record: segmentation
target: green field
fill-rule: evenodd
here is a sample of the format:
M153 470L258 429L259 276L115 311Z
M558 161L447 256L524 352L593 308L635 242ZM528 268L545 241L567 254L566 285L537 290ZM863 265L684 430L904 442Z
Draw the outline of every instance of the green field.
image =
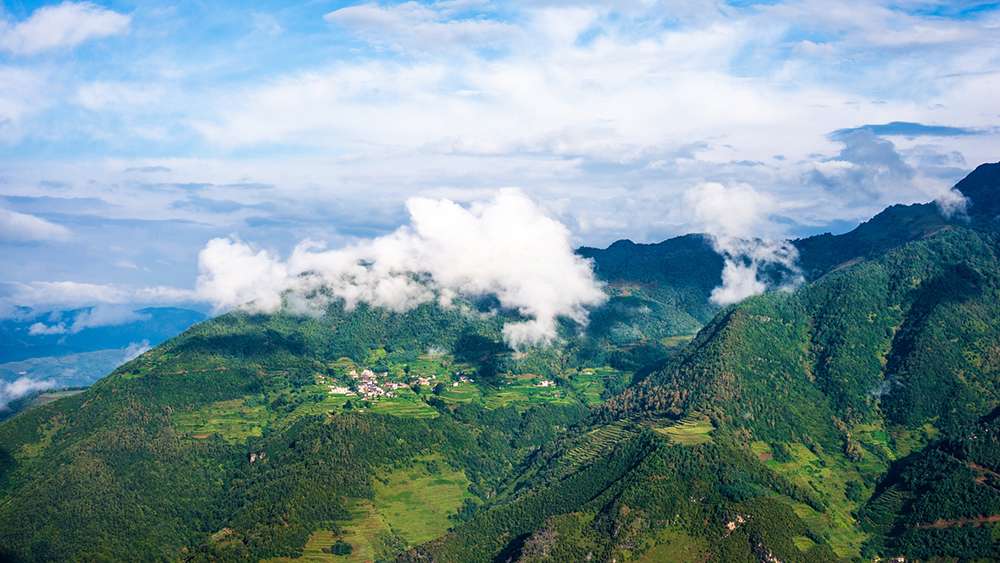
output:
M356 500L350 505L351 519L337 522L340 534L327 530L316 531L310 537L303 550L303 557L298 559L284 558L271 559L269 563L290 563L294 561L319 561L368 562L390 558L404 548L426 542L444 534L453 523L448 517L455 513L466 499L473 497L468 491L469 482L463 471L450 468L440 457L432 456L415 460L411 466L396 469L377 476L374 481L374 500ZM322 552L339 539L351 545L353 553L343 556Z
M700 563L706 561L709 557L710 552L708 542L702 538L695 538L679 530L668 528L658 534L655 545L637 559L637 563L658 563L662 562L681 563Z
M711 434L715 428L707 418L694 415L690 415L679 422L668 426L654 426L654 431L665 436L671 441L677 444L687 446L694 446L712 442L712 438Z
M787 448L793 458L785 463L770 458L764 462L767 466L797 485L815 493L827 507L823 513L805 504L788 499L796 514L814 531L825 537L837 554L843 557L855 557L859 554L861 546L868 536L857 527L852 513L858 509L860 504L849 500L845 494L848 480L863 482L863 478L856 465L849 462L843 456L824 454L822 458L801 443L788 443ZM752 444L752 450L763 458L768 458L772 450L768 444L759 441Z
M588 405L596 405L603 401L603 393L607 389L609 381L617 379L623 388L622 382L627 383L631 378L631 374L609 367L601 367L597 368L583 368L569 378L570 385L582 402Z
M578 445L567 451L564 457L575 465L584 465L612 450L618 444L630 438L636 432L625 422L620 421L610 424L604 425L590 431L580 439Z
M428 541L444 534L452 523L448 517L458 511L465 499L473 497L468 491L469 482L463 471L451 468L440 458L430 457L420 460L411 467L398 469L374 481L375 507L393 530L405 539L408 545L414 545Z
M567 390L559 387L539 387L533 382L526 382L519 380L515 380L485 394L484 403L487 408L500 408L512 405L520 409L525 409L535 404L556 403L568 404L574 401Z
M234 399L210 404L198 410L177 413L174 417L175 426L178 431L197 439L202 439L216 434L228 441L241 444L249 437L262 435L263 429L269 421L267 409L262 405L248 406L243 399Z
M422 398L409 389L400 389L395 392L397 396L389 398L382 398L377 400L372 403L371 412L395 416L419 418L434 418L440 415L437 410L425 403Z

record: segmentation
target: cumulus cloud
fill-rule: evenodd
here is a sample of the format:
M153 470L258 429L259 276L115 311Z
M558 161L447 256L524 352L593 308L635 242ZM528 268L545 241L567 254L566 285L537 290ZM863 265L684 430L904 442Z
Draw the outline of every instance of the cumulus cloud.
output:
M54 6L47 6L37 9L28 19L18 23L0 21L0 49L16 54L28 55L60 48L71 48L91 39L101 38L124 33L128 28L130 21L129 16L105 9L88 2L64 2Z
M69 229L31 214L21 213L2 208L0 208L0 242L56 241L68 240L71 233Z
M714 248L724 259L722 285L712 290L710 300L720 305L727 305L764 292L771 282L762 270L769 266L777 266L783 274L779 283L782 287L792 287L802 281L796 265L797 253L795 247L785 240L776 237L777 231L769 217L781 207L776 199L745 184L727 186L717 183L705 183L687 190L684 201L694 220L694 224L710 236Z
M38 380L27 377L21 377L13 381L0 381L0 411L7 411L11 402L33 393L46 390L55 387L55 382L51 380Z
M400 312L433 300L447 308L457 296L495 295L503 307L516 310L528 319L504 326L505 340L514 348L546 343L556 337L557 318L563 316L585 323L588 307L602 303L606 296L593 274L591 264L574 254L568 230L517 189L504 189L489 200L465 207L447 199L412 198L406 203L411 223L387 235L333 250L308 239L299 244L286 261L237 239L214 239L200 254L197 293L223 309L238 306L269 313L283 307L283 295L294 310L321 310L330 298L343 301L349 309L362 302Z

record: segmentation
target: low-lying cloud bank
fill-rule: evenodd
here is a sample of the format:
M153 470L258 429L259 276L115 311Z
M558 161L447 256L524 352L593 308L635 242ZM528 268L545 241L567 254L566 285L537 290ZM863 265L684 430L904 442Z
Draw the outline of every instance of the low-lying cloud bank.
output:
M432 300L448 308L458 296L496 295L502 307L516 310L529 319L504 326L505 341L515 348L550 342L556 337L558 316L586 323L588 307L599 305L606 299L600 283L595 279L591 264L574 253L569 230L517 189L503 189L491 199L465 207L447 199L412 198L406 202L411 223L383 236L338 249L326 249L322 243L308 240L299 243L287 260L235 238L213 238L199 254L199 274L196 293L222 310L239 307L258 312L274 312L285 306L299 313L319 313L334 299L342 300L349 309L363 302L401 312Z
M55 382L48 380L38 380L27 377L22 377L10 382L4 381L0 381L0 411L6 411L10 403L28 395L33 393L50 389L55 387Z
M765 292L772 282L763 275L763 270L770 266L779 268L785 273L779 286L790 290L800 284L803 279L797 266L798 251L786 238L777 236L769 216L781 207L776 199L745 184L727 186L717 183L704 183L688 190L685 194L684 200L698 226L711 237L713 247L724 259L722 285L712 290L710 301L720 305L728 305Z

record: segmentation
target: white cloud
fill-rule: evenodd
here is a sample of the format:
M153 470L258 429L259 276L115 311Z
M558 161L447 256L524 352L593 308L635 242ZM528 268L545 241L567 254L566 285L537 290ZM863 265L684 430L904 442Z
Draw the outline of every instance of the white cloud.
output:
M0 208L0 242L52 241L63 241L69 239L71 232L65 227L30 214L21 213L2 208Z
M64 2L54 6L46 6L36 9L28 19L18 23L0 21L0 49L16 54L34 54L49 50L74 47L88 40L122 34L128 29L130 21L129 16L105 9L88 2Z
M48 325L40 322L36 322L29 327L29 335L35 336L52 335L58 335L65 334L67 331L66 325L63 323Z
M148 340L143 340L139 342L133 342L123 349L122 350L123 355L122 357L121 364L132 360L151 349L150 344Z
M448 200L413 198L407 203L411 223L388 235L335 250L325 250L321 244L310 241L301 242L286 262L237 240L217 239L210 242L199 256L198 294L224 308L240 306L270 313L282 307L282 295L289 290L292 308L307 309L323 308L327 296L344 301L349 308L363 302L400 312L435 299L443 306L450 306L453 297L495 294L502 306L518 310L530 320L504 326L505 340L514 347L545 343L556 337L556 318L563 315L585 323L588 307L601 303L606 298L588 263L574 254L568 230L516 189L501 190L492 199L465 207Z
M778 236L779 230L771 220L771 215L781 209L780 203L772 196L759 192L749 185L739 184L728 187L717 183L706 183L687 190L684 199L685 208L693 215L694 224L711 236L713 247L725 259L721 285L712 291L710 298L716 304L727 305L764 292L769 287L761 275L761 269L769 264L781 266L787 273L783 285L790 287L802 282L796 265L797 253L795 247Z
M89 328L109 326L116 326L149 319L149 315L134 310L131 306L123 305L99 304L76 313L71 322L63 321L49 325L39 322L32 324L29 328L29 335L48 335L75 334Z
M413 1L389 6L374 4L364 4L340 8L323 16L327 22L341 26L365 38L371 43L395 49L439 50L443 48L495 47L508 43L520 30L512 25L498 21L479 18L451 19L447 10L441 10L439 6L428 6Z
M4 381L0 381L0 411L8 410L10 402L14 401L32 393L49 389L55 387L55 382L51 380L37 380L26 377L22 377L10 382Z
M196 301L196 297L192 291L178 288L164 286L132 287L110 284L98 284L68 281L38 281L27 283L4 283L4 293L0 298L0 316L9 315L15 306L24 306L42 310L51 309L62 309L107 304L115 305L156 304L182 303ZM114 318L121 313L113 309L98 313L94 318L97 322L102 318Z

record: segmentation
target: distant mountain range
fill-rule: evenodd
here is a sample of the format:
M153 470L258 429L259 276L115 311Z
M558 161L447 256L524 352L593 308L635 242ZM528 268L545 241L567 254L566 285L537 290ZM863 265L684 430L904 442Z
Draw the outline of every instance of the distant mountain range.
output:
M555 345L514 352L502 342L503 322L521 317L487 299L449 308L426 304L401 314L362 305L349 311L334 303L321 318L232 312L196 325L116 369L84 392L32 408L0 424L0 546L10 560L51 560L324 561L825 561L885 558L1000 560L1000 249L1000 164L982 165L955 187L968 199L967 213L946 217L935 204L892 206L851 232L793 240L805 282L795 290L773 291L721 309L707 299L721 280L723 262L706 238L694 234L647 246L621 240L606 249L580 249L607 283L610 301L591 312L588 326L565 321Z

